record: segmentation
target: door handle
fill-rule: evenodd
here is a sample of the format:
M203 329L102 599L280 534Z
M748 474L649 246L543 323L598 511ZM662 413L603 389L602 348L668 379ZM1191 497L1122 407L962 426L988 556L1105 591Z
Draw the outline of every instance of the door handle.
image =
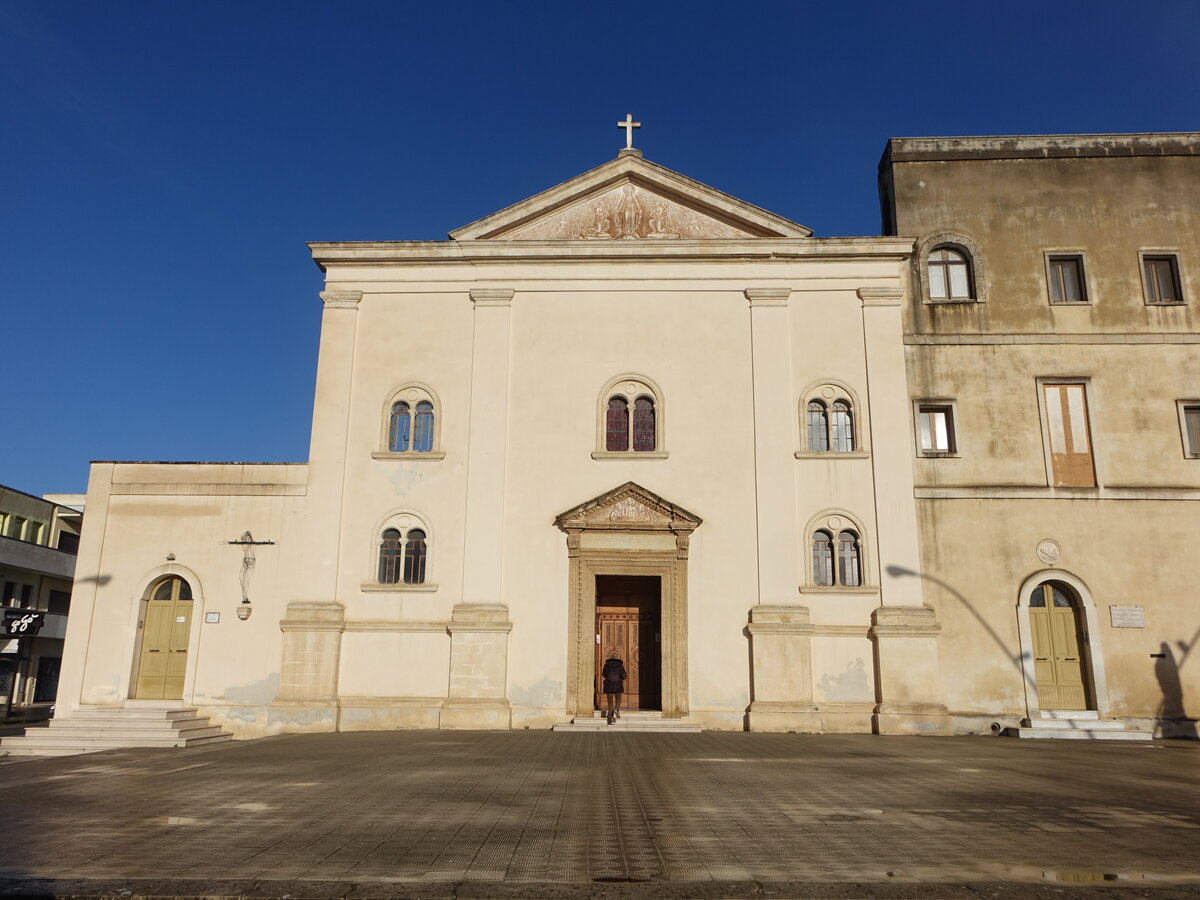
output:
M1063 660L1061 661L1078 661L1078 657L1065 657L1061 659Z

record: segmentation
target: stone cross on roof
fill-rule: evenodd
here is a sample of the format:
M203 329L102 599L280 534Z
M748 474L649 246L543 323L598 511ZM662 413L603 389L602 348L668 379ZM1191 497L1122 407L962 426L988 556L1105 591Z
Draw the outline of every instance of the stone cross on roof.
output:
M626 119L622 122L617 122L617 127L622 128L626 130L626 150L633 149L632 138L633 129L641 127L641 123L632 121L632 115L627 113Z

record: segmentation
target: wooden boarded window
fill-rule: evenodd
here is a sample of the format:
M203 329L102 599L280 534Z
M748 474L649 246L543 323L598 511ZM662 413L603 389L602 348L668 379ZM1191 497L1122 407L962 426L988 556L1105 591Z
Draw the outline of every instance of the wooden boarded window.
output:
M1048 436L1054 486L1079 487L1092 487L1096 485L1092 450L1090 442L1085 384L1043 384Z

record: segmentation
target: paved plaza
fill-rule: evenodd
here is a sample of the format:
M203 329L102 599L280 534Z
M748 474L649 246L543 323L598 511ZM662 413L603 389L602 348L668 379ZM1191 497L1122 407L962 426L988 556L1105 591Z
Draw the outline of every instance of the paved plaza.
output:
M525 732L409 732L297 735L190 750L127 750L56 759L7 758L0 767L4 830L0 895L46 896L479 897L755 897L1060 897L1064 895L1200 896L1200 744L1025 741L985 737L919 738L837 735L565 733Z

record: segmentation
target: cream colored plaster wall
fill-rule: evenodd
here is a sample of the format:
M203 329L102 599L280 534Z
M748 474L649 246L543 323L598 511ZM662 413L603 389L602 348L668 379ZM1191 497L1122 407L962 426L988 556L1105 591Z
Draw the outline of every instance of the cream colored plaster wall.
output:
M1079 500L1069 501L1023 500L926 500L920 503L922 531L938 538L924 542L926 593L951 639L942 643L947 702L952 712L1017 717L1025 714L1027 694L1020 658L1017 610L1021 585L1052 568L1070 573L1085 585L1096 606L1101 628L1091 636L1103 658L1111 716L1151 719L1159 714L1168 685L1158 683L1164 666L1177 670L1185 712L1195 717L1200 710L1200 665L1189 651L1200 629L1183 561L1190 558L1200 523L1193 501ZM1142 605L1146 611L1146 628L1113 628L1109 610L1112 605ZM1063 550L1053 568L1039 559L1035 548L1043 539L1055 540ZM1166 652L1170 658L1160 663L1150 654Z
M86 520L60 685L60 717L83 705L119 706L129 698L135 670L142 602L153 583L167 575L183 576L192 587L194 599L184 700L200 706L232 707L231 717L244 707L246 733L261 733L266 726L265 707L279 690L279 620L288 601L305 593L304 466L178 466L98 464L93 466L88 509L97 515ZM256 563L248 584L253 611L251 619L240 621L242 548L228 544L247 531L276 545L255 547ZM207 613L219 613L218 623L205 623Z

